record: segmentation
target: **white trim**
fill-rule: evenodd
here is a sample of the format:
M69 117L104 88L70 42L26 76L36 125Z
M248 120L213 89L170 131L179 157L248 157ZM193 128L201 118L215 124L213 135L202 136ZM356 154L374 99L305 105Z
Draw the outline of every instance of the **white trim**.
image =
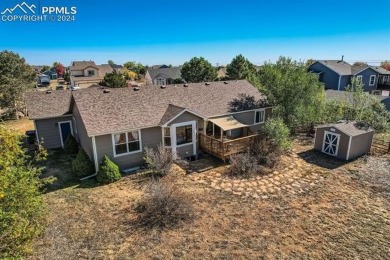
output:
M253 123L254 121L253 125L265 124L264 123L265 121L265 109L256 109L258 110L254 110L254 119ZM256 124L256 113L258 112L262 112L264 113L263 116L263 120L261 122L257 122Z
M322 152L329 155L337 157L338 153L338 151L340 140L340 136L342 135L332 132L328 131L324 131L324 134L322 146ZM337 137L337 141L335 153L333 154L332 154L325 152L325 142L327 134L329 134Z
M367 67L366 67L362 70L352 75L356 75L368 69L370 69L377 73L377 71L376 71L369 66Z
M356 77L357 83L363 84L363 75L357 75Z
M174 157L174 159L177 159L177 148L180 147L192 145L193 147L193 155L196 155L196 145L197 141L196 136L197 135L196 122L195 120L191 120L193 121L181 122L183 123L172 124L170 128L171 136L171 144L172 150ZM192 129L192 141L193 142L180 145L177 145L176 134L176 128L179 127L184 126L188 126L186 125L191 125Z
M93 153L95 168L95 172L97 173L99 169L98 159L97 154L96 143L95 136L92 136L92 143L93 149Z
M370 75L369 82L369 86L375 86L376 79L376 75ZM371 84L371 80L372 76L374 79L373 84Z
M165 146L165 138L164 140L165 136L164 131L164 127L161 127L162 137L162 142L161 143L164 148Z
M74 116L72 116L72 122L74 122L73 126L75 131L73 131L77 134L78 134L77 125L77 124L76 120Z
M33 120L35 130L37 142L38 142L38 147L40 143L38 131L35 120Z
M346 160L349 160L350 152L351 143L352 139L352 136L349 136L349 141L347 153Z
M50 117L36 118L29 117L30 120L41 120L52 119L56 118L69 117L74 115L72 114L68 114L64 115Z
M62 139L62 135L61 124L69 123L70 125L71 135L74 136L73 129L72 121L70 120L68 121L64 121L58 122L58 126L60 135L60 139L62 148L64 148L64 143Z
M128 155L139 153L140 153L143 151L141 134L141 130L139 129L135 130L130 131L113 133L111 134L112 138L112 145L114 158L123 156ZM138 140L140 148L139 150L135 151L128 152L126 153L116 154L115 143L115 137L113 137L117 134L126 134L126 149L128 149L128 145L127 147L128 141L128 133L133 131L138 131Z
M338 91L340 91L341 81L341 77L343 76L339 75L338 87Z
M207 118L188 109L185 109L182 111L174 117L164 124L163 123L162 127L167 127L169 123L170 123L177 118L186 112L190 113L194 115L203 119L204 120L208 119Z
M209 116L208 119L212 119L216 117L219 117L231 115L243 113L252 112L260 109L264 109L264 110L268 109L272 109L273 107L272 106L268 107L261 108L246 110L244 111L234 112L218 115Z

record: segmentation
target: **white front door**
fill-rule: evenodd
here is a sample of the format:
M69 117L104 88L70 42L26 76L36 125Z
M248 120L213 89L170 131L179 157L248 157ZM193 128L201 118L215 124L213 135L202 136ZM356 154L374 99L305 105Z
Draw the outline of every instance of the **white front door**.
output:
M332 132L325 131L324 133L324 137L322 151L323 152L330 155L335 156L337 156L338 152L340 137L340 135Z
M196 137L197 133L196 126L196 121L189 121L187 122L180 123L174 124L172 124L170 128L171 142L172 151L175 159L180 155L178 151L178 148L185 148L185 147L189 148L192 152L191 156L196 154L196 142L197 138ZM184 156L186 155L182 155L180 156Z

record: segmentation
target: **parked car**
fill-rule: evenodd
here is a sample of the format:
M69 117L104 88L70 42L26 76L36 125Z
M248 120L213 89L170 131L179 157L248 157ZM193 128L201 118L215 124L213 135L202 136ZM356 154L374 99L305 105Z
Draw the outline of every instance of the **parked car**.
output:
M56 88L56 90L64 90L65 89L63 85L57 85Z

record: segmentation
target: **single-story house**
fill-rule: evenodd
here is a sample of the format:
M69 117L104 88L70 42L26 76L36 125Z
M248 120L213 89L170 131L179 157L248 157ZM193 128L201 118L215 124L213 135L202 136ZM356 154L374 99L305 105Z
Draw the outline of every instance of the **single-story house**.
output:
M386 83L389 79L390 72L380 67L364 65L365 66L354 66L348 63L343 60L318 60L310 65L308 70L319 75L319 80L324 83L326 89L341 90L345 90L346 87L351 84L351 80L354 76L362 83L365 91L369 91L376 90L380 86Z
M221 82L181 84L158 87L148 86L140 88L121 88L109 89L98 86L77 91L30 92L25 95L29 116L34 122L38 139L43 139L45 147L49 149L63 147L66 139L69 134L73 135L80 145L86 152L94 163L96 168L104 155L108 155L122 169L129 169L143 164L143 154L145 147L155 148L161 145L172 150L176 156L194 159L202 151L212 154L224 160L231 154L246 150L249 144L255 140L265 121L271 114L272 108L266 105L248 110L237 112L230 112L230 102L244 93L253 96L258 100L266 101L266 97L245 80Z
M180 80L184 82L181 77L181 67L170 67L163 65L159 67L154 66L149 68L148 68L145 76L145 80L148 86L149 85L154 85L158 86L165 85L173 84L175 79L176 80Z
M374 131L372 128L361 128L354 122L340 121L339 123L323 125L316 127L315 141L314 148L317 150L334 157L344 160L351 160L370 152Z
M99 84L106 74L111 73L115 70L108 64L96 65L94 61L74 61L69 68L70 72L70 80L72 86L78 86L81 88L87 88L94 85Z

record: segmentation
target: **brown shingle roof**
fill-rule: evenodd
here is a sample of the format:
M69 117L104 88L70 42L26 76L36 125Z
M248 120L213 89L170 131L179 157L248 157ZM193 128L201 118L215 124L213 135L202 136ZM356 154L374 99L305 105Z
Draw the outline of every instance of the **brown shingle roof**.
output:
M355 136L374 131L372 128L362 128L358 126L356 122L352 121L340 121L340 122L332 124L328 124L319 126L317 128L331 127L335 128L344 133L350 136Z
M93 67L98 68L98 67L95 63L94 61L74 61L73 63L72 61L72 66L69 67L70 70L83 70L88 67Z
M160 122L159 125L163 125L167 123L179 114L185 110L185 108L177 106L170 104L169 104L163 116L162 117Z
M98 88L84 89L73 92L73 96L79 110L89 136L99 135L133 129L142 128L160 125L163 118L165 119L171 116L171 112L177 113L180 109L169 108L169 104L188 109L193 112L206 117L227 114L229 110L229 102L238 97L239 93L244 93L255 96L258 99L266 99L259 91L245 80L239 81L229 81L228 85L223 82L213 82L208 85L204 83L193 83L186 87L182 85L169 85L164 89L153 87L143 87L138 91L134 91L130 88L110 89L110 93L103 93L103 90Z
M25 93L25 98L27 106L30 119L34 119L49 118L56 117L68 114L70 109L71 95L71 91L67 90L60 90L58 91L52 91L51 93L41 92L29 92Z

